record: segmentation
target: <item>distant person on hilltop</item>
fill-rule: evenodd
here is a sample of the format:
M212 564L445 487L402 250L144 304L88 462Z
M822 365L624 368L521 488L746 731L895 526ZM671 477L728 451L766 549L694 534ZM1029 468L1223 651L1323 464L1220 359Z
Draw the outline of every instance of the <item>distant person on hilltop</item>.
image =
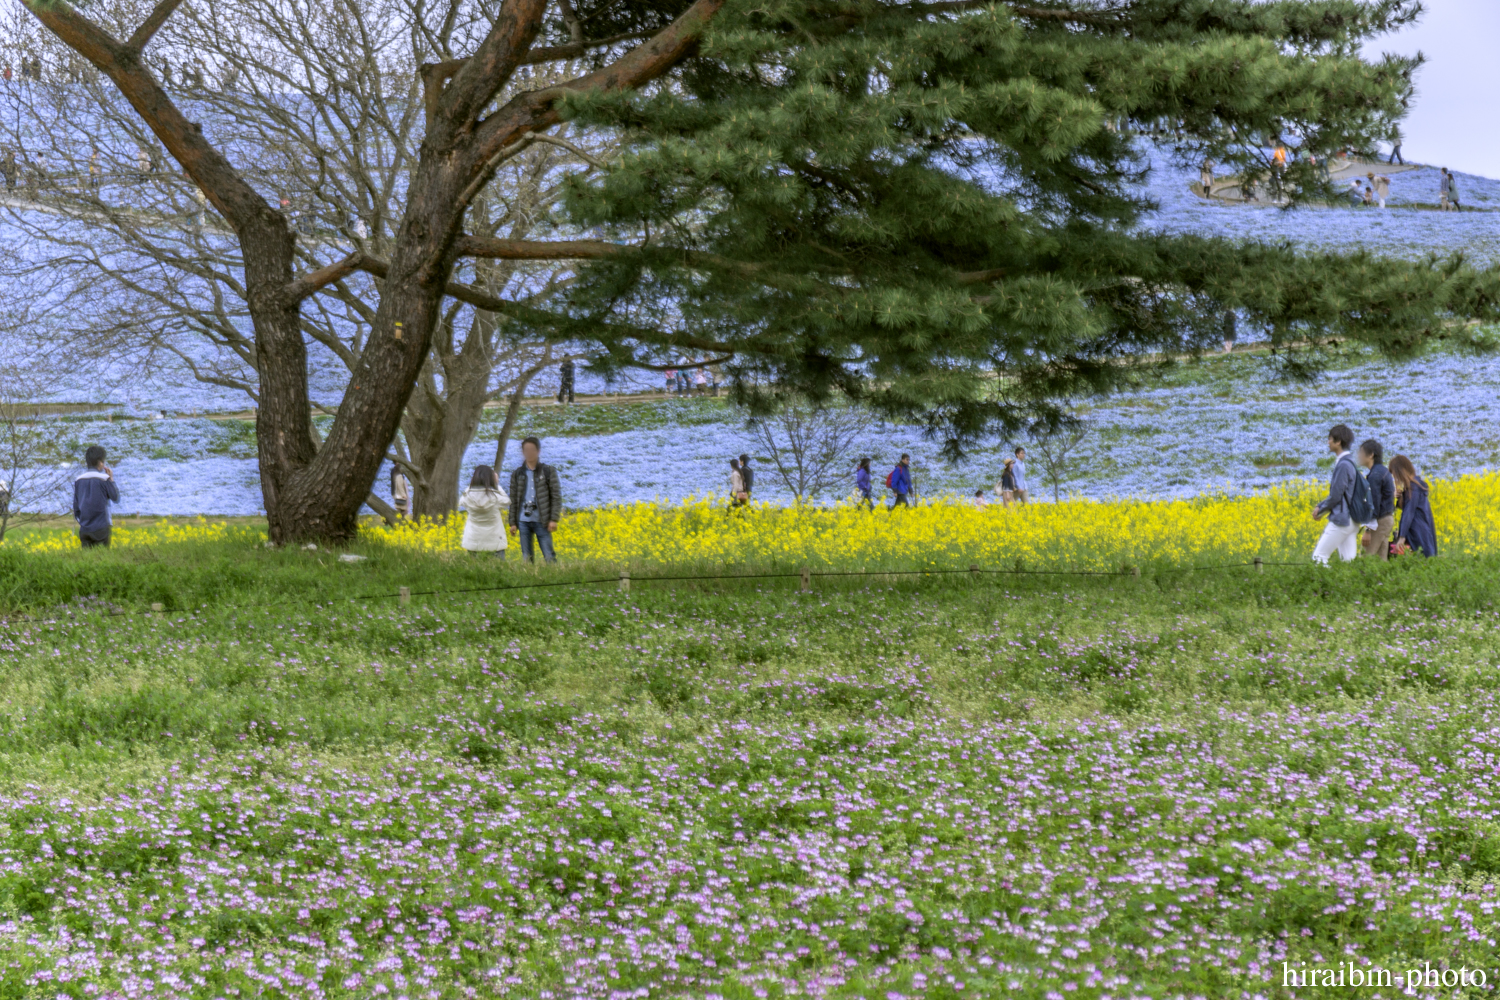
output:
M84 461L86 470L76 478L74 487L73 514L79 526L79 536L82 548L109 547L112 525L109 503L120 503L120 495L111 470L105 463L106 450L96 445L87 448Z
M1391 154L1388 163L1391 164L1398 163L1404 166L1405 164L1402 155L1402 139L1398 134L1394 140Z
M1451 185L1451 178L1446 167L1442 167L1440 172L1439 187L1440 200L1439 207L1441 211L1448 211Z
M575 378L575 362L570 358L564 360L559 367L559 387L556 397L558 403L572 403L576 400L574 396Z
M1456 176L1448 171L1448 195L1453 211L1461 211L1461 206L1459 194L1459 187L1457 181Z
M1374 506L1375 528L1366 530L1361 540L1361 544L1364 554L1382 561L1387 560L1394 520L1395 485L1391 474L1383 463L1383 448L1379 441L1372 438L1362 443L1359 449L1359 463L1367 470L1366 479Z

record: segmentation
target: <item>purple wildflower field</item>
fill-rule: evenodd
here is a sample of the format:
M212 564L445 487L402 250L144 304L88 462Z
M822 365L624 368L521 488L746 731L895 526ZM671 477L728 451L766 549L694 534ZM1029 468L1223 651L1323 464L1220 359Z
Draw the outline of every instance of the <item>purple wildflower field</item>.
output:
M1244 998L1326 995L1282 988L1284 968L1453 969L1499 981L1500 744L1490 610L1387 607L1331 617L1302 608L1330 584L1298 576L1277 582L1123 591L862 589L800 598L769 591L660 591L630 597L564 590L539 598L391 607L98 622L66 613L0 626L0 650L17 665L0 721L0 995L109 998L788 997ZM1402 985L1360 996L1489 996Z

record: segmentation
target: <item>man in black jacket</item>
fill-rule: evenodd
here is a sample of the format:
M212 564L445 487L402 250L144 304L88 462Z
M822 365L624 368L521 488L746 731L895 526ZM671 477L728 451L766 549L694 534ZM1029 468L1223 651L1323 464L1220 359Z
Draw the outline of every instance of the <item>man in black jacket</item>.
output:
M509 523L519 534L523 559L527 562L533 562L533 538L540 545L545 561L550 564L556 561L552 538L562 511L562 497L556 468L539 462L540 441L535 437L528 437L522 441L523 464L512 473L510 489Z
M120 497L111 469L105 464L106 453L104 448L96 445L88 448L85 455L86 470L75 479L73 512L79 527L79 537L83 548L110 545L111 523L109 502L119 503Z
M1376 439L1368 439L1359 446L1359 463L1368 470L1366 477L1375 511L1376 527L1372 530L1366 530L1362 537L1362 546L1364 554L1380 560L1387 560L1389 551L1389 543L1394 523L1394 508L1395 487L1393 477L1383 462L1383 447Z
M742 477L744 485L745 503L749 503L754 491L754 471L750 464L750 455L742 454L739 458Z

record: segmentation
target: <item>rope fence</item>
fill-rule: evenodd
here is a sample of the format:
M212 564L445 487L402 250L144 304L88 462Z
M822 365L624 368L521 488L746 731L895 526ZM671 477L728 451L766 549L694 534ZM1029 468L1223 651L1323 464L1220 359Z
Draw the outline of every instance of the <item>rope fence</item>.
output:
M748 580L799 579L802 593L812 593L812 581L819 578L886 577L901 576L966 576L974 578L985 576L1137 578L1142 576L1141 566L1126 566L1117 571L984 568L976 564L964 569L814 570L805 566L799 571L709 574L675 574L632 577L628 571L621 571L615 576L505 584L493 586L445 589L415 590L402 586L394 593L380 593L332 599L310 597L231 605L213 605L215 611L238 611L303 604L336 604L396 600L407 606L413 597L438 597L564 587L616 584L621 592L629 593L633 583L735 581ZM1285 567L1307 566L1311 563L1268 561L1257 557L1249 562L1153 568L1152 574L1205 572L1240 569L1264 570L1266 566ZM82 609L108 617L126 617L140 615L164 617L168 612L163 603L156 602L146 609L132 610L112 607L107 609ZM36 621L41 619L28 615L0 616L0 624L10 621ZM179 609L182 614L197 614L200 609Z

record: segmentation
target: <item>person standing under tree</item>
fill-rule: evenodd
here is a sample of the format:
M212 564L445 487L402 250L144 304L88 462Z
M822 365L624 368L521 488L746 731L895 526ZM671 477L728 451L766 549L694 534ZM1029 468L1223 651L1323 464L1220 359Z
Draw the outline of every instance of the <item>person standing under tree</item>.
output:
M545 562L551 564L556 562L553 539L562 511L562 498L558 473L555 468L539 461L540 441L535 437L527 437L522 443L523 464L515 469L511 479L509 517L510 524L519 534L522 558L529 563L534 561L534 542L540 546Z
M556 398L558 403L574 403L575 365L573 359L565 359L559 367L559 388Z
M406 476L401 472L399 467L392 465L390 484L393 504L400 519L407 519L409 515L410 493L410 484Z
M1234 310L1225 310L1222 327L1223 331L1223 345L1224 353L1232 353L1237 337L1237 318Z
M85 549L98 546L109 547L112 526L109 503L120 503L120 495L111 470L105 463L106 453L103 447L95 445L86 450L84 463L87 469L76 478L74 487L73 514L78 525L81 547Z
M469 485L460 498L460 503L467 515L462 537L462 547L473 555L482 552L494 552L502 561L505 557L508 541L503 510L510 500L499 487L497 474L491 466L481 465L476 468Z

